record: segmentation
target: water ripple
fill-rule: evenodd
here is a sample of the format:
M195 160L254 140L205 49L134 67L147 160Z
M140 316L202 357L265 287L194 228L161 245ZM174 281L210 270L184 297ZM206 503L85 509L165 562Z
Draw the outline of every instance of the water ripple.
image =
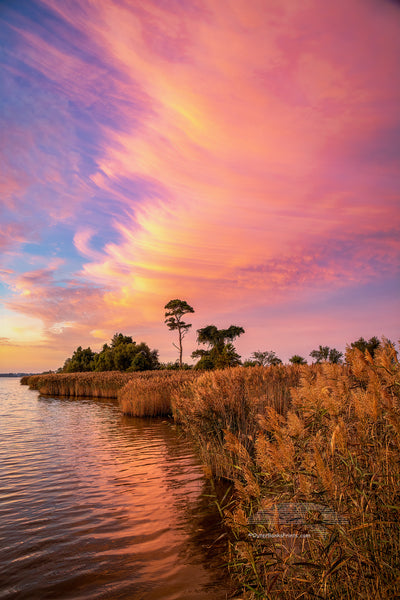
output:
M215 513L205 500L203 474L189 444L179 437L172 423L156 420L133 419L122 416L115 401L104 400L41 398L14 379L0 378L0 599L5 600L84 599L193 600L226 598L227 585L223 585L222 571L209 565L197 533L204 520L210 521Z

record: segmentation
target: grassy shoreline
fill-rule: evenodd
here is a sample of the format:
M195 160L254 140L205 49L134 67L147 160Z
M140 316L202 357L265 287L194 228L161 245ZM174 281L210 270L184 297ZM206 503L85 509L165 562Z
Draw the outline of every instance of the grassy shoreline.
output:
M396 597L400 581L400 531L398 517L400 506L400 365L393 347L385 343L374 358L355 349L347 351L347 366L326 364L306 366L237 368L203 373L159 372L124 374L102 373L34 376L27 381L41 391L59 389L78 391L90 384L90 391L117 394L123 412L139 416L172 415L195 442L206 472L212 481L222 478L231 482L234 494L228 499L218 499L221 516L230 533L226 557L244 599L286 599L322 598L328 600L339 598L376 600ZM301 523L289 525L279 512L281 507L306 507L307 514ZM102 380L95 386L96 377Z
M118 372L103 372L99 373L91 372L84 372L80 373L67 373L35 375L24 377L20 380L22 385L28 385L30 389L38 390L40 394L62 396L76 397L117 398L119 390L130 381L135 374Z

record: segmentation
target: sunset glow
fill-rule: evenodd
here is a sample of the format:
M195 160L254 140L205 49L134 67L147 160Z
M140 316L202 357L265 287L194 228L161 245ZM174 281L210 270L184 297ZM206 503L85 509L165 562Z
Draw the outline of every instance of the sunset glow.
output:
M273 350L285 361L295 353L305 356L320 343L340 348L361 336L399 338L400 194L400 5L390 0L340 0L333 2L278 0L170 0L117 0L79 1L34 0L1 3L2 72L0 89L2 138L1 157L0 372L57 369L78 345L99 350L118 330L159 350L161 362L177 359L173 336L164 325L164 306L171 298L182 298L194 307L193 328L185 340L184 359L196 348L196 329L212 323L220 327L239 324L247 331L235 345L244 359L256 350Z

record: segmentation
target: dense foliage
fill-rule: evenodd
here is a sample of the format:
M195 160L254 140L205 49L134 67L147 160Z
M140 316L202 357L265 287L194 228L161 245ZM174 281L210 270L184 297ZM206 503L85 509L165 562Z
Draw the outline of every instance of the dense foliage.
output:
M214 325L210 325L197 330L197 339L198 343L204 344L208 345L208 349L197 349L192 354L192 358L200 358L194 369L203 369L207 370L214 369L222 369L228 367L234 367L241 364L240 356L236 352L235 348L232 343L234 339L244 333L244 328L232 325L227 329L219 329Z
M362 337L355 341L351 343L351 347L359 349L364 354L367 350L373 358L376 351L379 347L380 349L381 344L380 340L375 336L374 336L367 341Z
M296 354L289 358L289 362L293 364L298 364L302 365L307 364L307 362L305 358L299 355Z
M270 366L275 365L282 364L282 360L277 356L275 352L271 351L255 351L251 356L249 360L245 361L244 366Z
M80 346L75 350L72 356L65 361L62 371L66 373L93 371L117 371L130 372L150 370L159 368L158 354L158 350L151 350L147 344L143 342L138 344L129 336L125 336L121 333L116 333L112 339L110 345L104 344L102 350L98 353L93 352L90 347L84 349Z
M342 361L343 353L339 351L335 348L330 348L327 346L322 346L320 345L318 349L310 351L310 356L315 359L317 363L325 362L329 362L333 364L340 364Z

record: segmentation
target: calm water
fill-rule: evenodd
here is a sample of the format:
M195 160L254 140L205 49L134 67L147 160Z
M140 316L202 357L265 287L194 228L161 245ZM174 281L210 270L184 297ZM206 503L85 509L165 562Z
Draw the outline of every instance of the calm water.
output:
M44 398L20 384L17 378L0 378L0 599L67 599L208 600L226 599L227 584L224 570L217 567L218 558L208 548L220 533L212 500L206 494L206 486L200 466L188 442L181 438L171 423L154 420L135 419L122 416L115 401Z

